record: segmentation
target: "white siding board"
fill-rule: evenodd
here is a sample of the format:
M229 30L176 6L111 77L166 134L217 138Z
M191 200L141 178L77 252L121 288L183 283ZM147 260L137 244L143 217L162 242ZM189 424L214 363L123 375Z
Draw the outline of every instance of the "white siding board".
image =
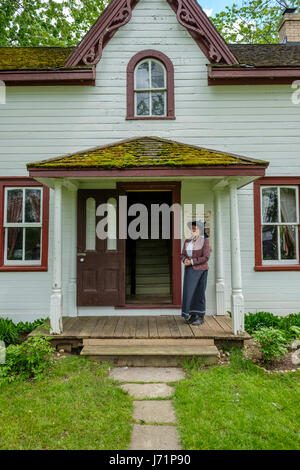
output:
M26 163L136 136L155 135L192 144L266 160L271 162L266 175L300 175L300 106L293 105L291 99L293 90L287 85L259 86L237 86L207 87L207 60L189 34L177 21L174 13L165 0L141 0L134 10L132 20L117 32L104 50L102 59L97 67L96 87L12 87L7 89L7 105L0 105L0 176L26 176ZM173 62L175 71L175 101L176 121L126 121L126 68L129 60L135 53L145 49L157 49L166 54ZM242 266L246 311L271 310L275 313L284 314L300 310L300 272L254 272L254 241L252 185L239 191ZM51 283L51 261L48 273L0 273L0 314L48 315ZM69 236L72 224L69 214L72 195L64 190L64 271L63 275L64 289L68 289L70 271ZM228 197L224 191L224 211L223 215L226 286L226 307L230 308L230 237L228 221L229 215ZM214 313L214 264L212 256L208 287L208 312ZM213 211L212 193L206 186L206 193L195 190L200 203L204 200ZM183 197L190 201L194 196L183 182ZM17 286L21 296L15 299L14 293ZM195 188L197 183L189 184L188 188ZM81 309L82 313L88 314L89 310ZM63 302L66 309L67 294Z

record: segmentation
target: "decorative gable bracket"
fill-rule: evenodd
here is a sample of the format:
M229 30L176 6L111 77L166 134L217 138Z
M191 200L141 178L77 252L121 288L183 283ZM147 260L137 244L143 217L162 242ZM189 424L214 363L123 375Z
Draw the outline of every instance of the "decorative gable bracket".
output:
M140 0L113 0L111 2L66 62L65 66L70 67L85 65L91 66L97 64L102 56L103 49L108 42L117 30L129 22L132 16L132 10ZM211 64L216 63L221 63L231 65L238 62L226 43L197 2L194 0L166 0L175 13L179 23L186 28L199 46Z
M68 59L66 66L72 67L82 65L96 65L100 60L102 56L103 48L117 30L122 26L129 22L132 16L132 10L137 3L138 0L113 0L105 10L88 33L83 39L75 51Z
M167 0L173 10L176 14L177 19L180 24L186 28L197 43L207 58L211 63L218 63L233 64L238 62L226 43L209 19L196 0Z

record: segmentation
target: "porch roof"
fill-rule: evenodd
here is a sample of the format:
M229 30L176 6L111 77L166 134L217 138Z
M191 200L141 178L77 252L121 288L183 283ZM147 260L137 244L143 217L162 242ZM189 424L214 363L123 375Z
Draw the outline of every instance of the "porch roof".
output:
M157 167L213 167L240 168L267 167L269 163L265 161L195 146L156 137L140 137L117 142L109 145L97 147L54 158L26 164L29 170L34 169L49 170L69 170L79 169L92 170L96 169L101 170L117 169L121 170L133 168L146 169Z

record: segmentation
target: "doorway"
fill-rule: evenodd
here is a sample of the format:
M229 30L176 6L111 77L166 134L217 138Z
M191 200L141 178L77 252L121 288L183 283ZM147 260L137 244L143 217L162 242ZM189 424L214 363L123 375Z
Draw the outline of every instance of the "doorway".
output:
M164 228L162 222L162 214L159 214L156 238L151 238L151 207L155 204L160 206L165 203L169 208L172 204L172 192L159 190L149 191L131 191L127 192L127 202L129 207L135 204L142 204L146 207L148 215L148 221L147 228L144 227L143 238L133 239L128 237L126 241L126 304L172 304L173 295L172 288L172 222L170 217L165 223ZM128 228L134 217L129 216L128 219Z
M181 302L181 263L180 259L181 239L174 237L174 218L172 214L170 224L170 236L166 238L161 236L161 228L157 239L125 239L118 234L121 226L119 218L121 211L118 203L119 197L126 194L128 198L128 207L133 203L142 203L149 207L152 203L163 204L180 204L180 182L135 182L117 183L116 189L79 189L78 194L77 270L77 305L90 307L103 306L125 307L133 305L157 308L163 306L178 308ZM97 208L104 203L115 204L116 209L114 217L115 221L111 219L111 223L116 226L116 237L103 239L98 237L96 228L106 216L106 212L101 215L97 213ZM128 226L131 220L129 215L127 223Z

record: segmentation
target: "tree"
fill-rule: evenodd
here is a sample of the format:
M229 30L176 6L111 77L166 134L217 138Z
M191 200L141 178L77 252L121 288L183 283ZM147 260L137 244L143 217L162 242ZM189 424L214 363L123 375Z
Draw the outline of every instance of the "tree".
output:
M0 0L0 46L70 46L77 45L84 35L90 28L100 15L109 2L108 0Z
M232 43L278 43L278 26L285 8L290 7L300 7L300 0L291 1L285 0L249 0L244 2L242 7L238 7L236 3L229 7L225 7L225 10L218 13L211 19L225 40Z

